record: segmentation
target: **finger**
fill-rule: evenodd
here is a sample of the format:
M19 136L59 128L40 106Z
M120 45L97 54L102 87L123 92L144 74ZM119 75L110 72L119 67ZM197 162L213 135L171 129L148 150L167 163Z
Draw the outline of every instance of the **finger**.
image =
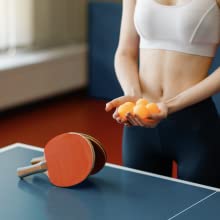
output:
M128 121L125 123L124 124L125 126L130 127L133 125Z
M114 107L114 105L110 102L108 103L107 103L105 107L105 111L107 112L111 111Z
M128 117L127 119L129 123L133 126L137 126L137 123L130 118Z
M142 125L142 126L151 128L154 127L157 123L157 121L156 120L152 121L147 118L148 119L142 119L137 115L135 115L136 120Z
M113 114L113 118L116 119L118 116L119 118L119 115L117 111L117 109Z
M116 117L115 119L118 123L122 124L120 123L123 123L123 121L120 117Z
M136 123L140 126L144 126L144 124L141 118L136 115L134 115L133 119L134 119Z
M119 119L120 124L123 124L128 127L132 126L132 125L126 118L125 120Z
M133 117L129 112L126 116L129 122L134 126L138 126L138 124L134 119Z
M112 109L117 107L121 105L121 103L122 105L125 99L123 95L122 97L117 97L119 98L114 99L111 101L107 103L106 104L105 110L107 111L107 112L112 110Z
M135 121L140 125L138 126L145 126L141 119L136 115L134 117Z

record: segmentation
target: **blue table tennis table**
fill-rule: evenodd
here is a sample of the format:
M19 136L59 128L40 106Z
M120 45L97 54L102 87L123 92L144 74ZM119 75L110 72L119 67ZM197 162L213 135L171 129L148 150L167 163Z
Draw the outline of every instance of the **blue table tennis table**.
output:
M0 220L45 220L108 220L112 219L129 220L140 220L144 219L151 220L220 220L220 189L188 182L120 166L107 163L103 169L98 173L89 177L82 183L76 186L69 188L59 188L52 185L49 181L47 176L43 173L33 175L20 180L16 175L16 168L29 164L32 157L42 156L44 149L33 146L17 143L0 149L0 174L1 178L0 185Z

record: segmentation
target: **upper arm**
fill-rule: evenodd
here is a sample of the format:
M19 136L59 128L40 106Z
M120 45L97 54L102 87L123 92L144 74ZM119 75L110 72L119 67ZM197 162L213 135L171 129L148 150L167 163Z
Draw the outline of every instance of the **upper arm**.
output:
M138 55L139 39L139 37L136 31L134 24L134 12L135 8L136 0L123 0L122 18L121 21L120 35L119 40L117 52L129 53L131 55Z

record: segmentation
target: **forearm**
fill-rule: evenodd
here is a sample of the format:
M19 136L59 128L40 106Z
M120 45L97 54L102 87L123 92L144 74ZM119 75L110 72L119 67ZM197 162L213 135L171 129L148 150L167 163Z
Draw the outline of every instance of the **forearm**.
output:
M172 113L180 110L204 100L205 99L219 92L220 90L220 68L217 69L217 70L207 77L195 85L184 91L179 94L173 98L169 99L165 101L168 107L168 114L172 114Z
M141 96L141 90L139 80L139 76L137 59L136 57L132 57L131 55L120 53L116 53L115 58L115 69L117 78L125 95L134 96Z

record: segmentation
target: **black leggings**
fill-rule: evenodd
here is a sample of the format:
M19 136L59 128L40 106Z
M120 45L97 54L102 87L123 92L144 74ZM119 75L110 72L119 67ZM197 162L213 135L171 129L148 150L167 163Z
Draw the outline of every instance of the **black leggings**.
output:
M131 127L124 127L123 136L123 165L129 167L142 170L169 176L171 176L172 168L172 161L175 160L178 165L178 178L211 186L220 187L220 121L216 107L211 97L203 101L183 109L170 115L159 123L157 127L153 128L147 128L135 126Z

